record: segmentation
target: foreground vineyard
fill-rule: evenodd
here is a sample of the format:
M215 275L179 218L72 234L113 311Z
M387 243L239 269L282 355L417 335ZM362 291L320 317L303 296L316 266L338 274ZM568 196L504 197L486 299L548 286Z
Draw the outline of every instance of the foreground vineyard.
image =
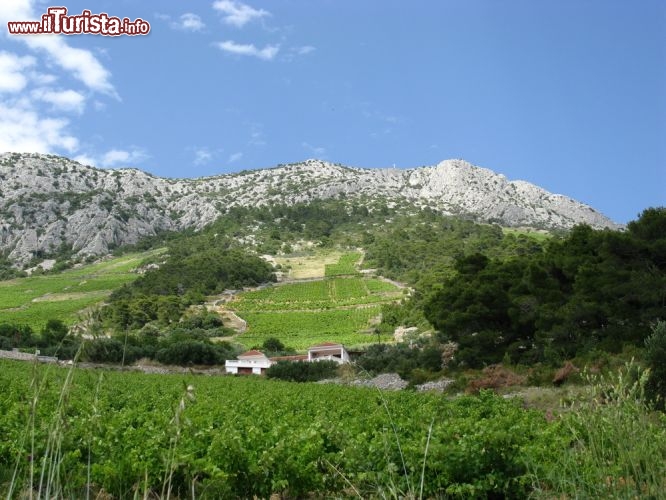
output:
M572 413L551 423L541 413L522 409L521 404L487 393L448 400L440 396L407 392L382 394L374 390L314 384L291 384L253 378L163 376L56 368L0 361L0 383L5 388L0 403L0 485L8 498L26 496L31 491L35 497L110 498L160 497L185 498L268 498L273 492L293 497L316 496L503 498L558 497L557 491L584 492L591 498L663 498L666 423L650 420L632 396L623 401L610 400L603 406L579 415ZM590 460L601 450L599 461Z
M175 496L189 496L193 488L199 498L268 497L273 491L298 496L310 492L353 493L351 485L367 496L391 485L404 492L418 490L430 424L432 428L424 475L424 495L501 491L517 494L526 489L522 476L527 472L522 462L532 448L547 444L546 423L541 415L521 410L517 405L495 397L463 398L452 403L433 396L410 393L380 395L375 391L322 385L293 385L253 379L222 379L74 371L71 386L65 381L68 371L52 367L30 370L29 366L3 362L0 383L8 389L0 402L0 428L3 438L0 450L4 488L9 488L14 468L19 467L14 481L15 493L25 490L32 474L33 487L38 488L42 472L51 477L51 492L81 497L89 486L95 494L103 489L115 497L130 497L145 490L163 495L170 481ZM37 396L36 407L31 407L32 394Z

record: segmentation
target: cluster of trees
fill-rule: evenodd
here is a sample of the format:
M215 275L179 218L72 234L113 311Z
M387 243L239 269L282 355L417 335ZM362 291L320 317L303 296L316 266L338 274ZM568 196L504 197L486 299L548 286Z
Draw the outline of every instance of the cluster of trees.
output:
M222 321L218 315L209 313L198 313L190 316L170 326L161 329L154 325L147 325L137 331L118 332L109 337L99 336L84 340L81 336L68 334L68 328L61 320L49 320L39 334L35 332L27 325L4 323L0 324L0 349L18 348L30 351L38 349L42 355L56 356L60 359L73 359L78 356L81 361L104 363L131 363L142 358L153 359L165 364L182 365L206 365L223 364L225 360L235 358L239 352L239 348L219 339L230 335L233 331L223 326Z
M425 303L429 296L441 288L446 281L456 275L456 261L477 253L503 260L516 256L527 256L541 253L548 236L516 233L505 233L499 226L479 224L471 221L454 217L444 217L428 208L416 214L399 215L379 230L365 231L363 246L366 250L365 262L367 266L377 268L379 274L409 284L414 290L410 300L400 305L387 305L382 307L382 321L378 328L382 333L391 333L399 325L418 326L424 331L432 327L424 315Z
M383 204L372 209L343 200L323 200L305 204L229 208L227 213L198 233L188 230L181 233L166 233L148 239L139 245L142 250L167 244L167 257L156 257L157 268L148 271L133 283L124 286L113 293L108 304L103 310L103 320L106 328L119 332L136 331L150 324L163 328L178 321L190 305L203 302L206 295L219 293L226 289L237 289L275 280L270 264L245 249L242 242L252 233L256 242L256 251L273 253L300 239L312 239L323 245L343 242L358 244L370 228L383 227L377 224L397 214L397 209L390 210Z
M130 363L143 358L152 359L165 364L180 365L209 365L222 364L228 359L233 359L239 352L238 348L225 341L219 341L221 337L229 336L233 331L223 326L223 322L217 314L201 312L183 319L166 327L149 324L137 331L118 332L110 337L101 337L85 342L81 359L93 362Z
M475 253L482 253L491 257L504 258L516 255L529 255L541 252L542 246L538 240L525 234L505 234L498 225L484 225L460 218L443 216L430 209L425 209L417 213L397 216L388 224L382 226L380 230L365 230L363 246L366 250L366 261L368 265L379 269L382 275L412 284L422 289L431 287L454 274L454 264L456 259Z
M473 368L497 362L508 356L512 362L528 364L540 361L557 363L592 349L618 353L626 343L642 346L653 322L666 316L666 208L645 210L637 221L631 222L625 232L594 230L587 226L578 226L563 240L551 241L542 252L499 259L478 253L456 259L454 276L443 281L441 288L432 293L424 302L424 311L427 318L438 331L442 341L453 340L460 344L458 359Z
M261 258L235 246L225 235L207 231L197 235L175 239L170 242L166 258L135 281L120 288L111 295L109 303L102 312L106 326L118 331L137 330L148 324L169 325L179 320L189 305L203 302L206 295L217 294L226 289L233 289L256 285L275 280L271 266Z
M400 343L401 344L375 344L369 347L357 361L359 367L371 374L395 372L399 374L403 379L419 383L425 372L436 373L442 370L442 349L435 343L428 343L424 345Z
M0 323L0 349L7 350L16 348L34 350L40 350L40 353L47 356L57 356L63 359L69 359L73 358L79 348L79 340L68 335L68 328L61 320L55 319L49 319L45 325L39 333L35 332L29 325L9 323Z
M322 360L324 361L310 362L279 361L271 366L266 371L266 376L270 378L296 382L311 382L336 377L339 366L335 361Z

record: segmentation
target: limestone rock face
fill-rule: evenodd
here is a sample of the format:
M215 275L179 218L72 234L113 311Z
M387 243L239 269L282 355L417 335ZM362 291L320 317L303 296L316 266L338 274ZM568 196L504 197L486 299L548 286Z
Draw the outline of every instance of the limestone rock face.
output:
M99 169L82 165L66 158L49 155L5 153L0 155L0 250L21 266L35 255L51 253L63 244L70 245L80 255L103 255L113 246L134 243L161 230L199 229L214 220L230 206L253 206L278 203L292 204L342 196L364 200L384 199L389 202L409 203L417 207L431 207L445 214L460 215L484 222L494 222L507 226L529 226L549 229L568 228L583 222L595 228L616 228L621 227L588 206L562 195L553 194L525 181L510 181L490 170L474 166L462 160L446 160L437 165L406 170L352 168L317 160L312 160L266 169L195 179L173 179L156 177L136 169Z

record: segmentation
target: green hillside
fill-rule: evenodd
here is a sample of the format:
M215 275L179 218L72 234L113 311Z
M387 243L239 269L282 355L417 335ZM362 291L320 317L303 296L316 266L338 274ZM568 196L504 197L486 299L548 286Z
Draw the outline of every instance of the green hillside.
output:
M362 278L355 265L362 255L357 252L349 252L340 256L337 263L325 265L326 276L346 276L278 285L239 294L227 307L248 322L248 330L236 339L248 347L261 345L268 338L275 337L293 349L304 349L314 344L329 341L352 345L393 340L389 335L376 335L374 326L381 320L381 304L394 302L402 297L401 289L390 283L377 278Z
M122 285L133 281L139 276L134 270L146 259L159 253L163 250L153 250L148 252L134 253L54 274L39 275L0 282L0 317L2 322L6 322L26 324L38 331L50 319L58 319L70 324L76 320L79 312L87 307L102 301Z

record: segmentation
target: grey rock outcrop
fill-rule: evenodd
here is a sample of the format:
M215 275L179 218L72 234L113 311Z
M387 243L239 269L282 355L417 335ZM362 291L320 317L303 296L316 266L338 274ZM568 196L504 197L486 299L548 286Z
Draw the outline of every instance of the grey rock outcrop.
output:
M511 181L487 169L476 167L462 160L448 160L431 167L421 167L407 170L352 168L316 160L264 169L196 179L173 179L157 177L135 169L104 170L82 165L66 158L49 155L7 153L0 155L0 251L8 252L9 258L20 265L24 264L34 255L49 254L63 245L69 245L80 255L103 255L114 246L134 243L161 230L200 229L233 206L253 206L278 203L292 204L342 196L366 200L383 199L393 202L433 208L445 214L461 215L485 222L495 222L508 226L526 226L546 228L569 228L578 223L585 223L597 228L615 228L620 227L590 207L565 196L553 194L524 181Z

